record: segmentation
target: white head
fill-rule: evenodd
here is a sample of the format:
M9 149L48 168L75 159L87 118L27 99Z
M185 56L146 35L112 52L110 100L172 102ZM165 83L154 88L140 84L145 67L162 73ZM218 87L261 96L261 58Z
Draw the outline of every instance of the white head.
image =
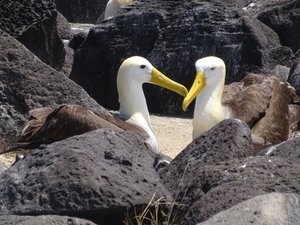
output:
M141 87L143 83L150 83L155 84L173 91L185 97L187 93L187 89L182 85L170 79L163 74L159 71L146 59L142 57L138 56L132 56L124 61L121 65L118 72L117 81L118 90L123 87L128 88L131 84L135 84Z
M213 56L209 56L209 57L202 58L197 60L195 64L196 70L197 71L195 79L193 84L188 94L185 98L182 105L183 110L185 111L190 103L191 103L203 89L210 87L215 87L221 83L224 85L225 79L226 67L224 61L221 59Z

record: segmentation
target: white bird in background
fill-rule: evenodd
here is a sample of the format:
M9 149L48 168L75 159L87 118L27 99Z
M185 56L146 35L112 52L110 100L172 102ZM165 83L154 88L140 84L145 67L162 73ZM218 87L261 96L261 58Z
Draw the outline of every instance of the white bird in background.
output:
M119 10L122 8L123 8L132 3L135 0L109 0L106 6L104 17L104 19L108 19L113 17L117 15Z

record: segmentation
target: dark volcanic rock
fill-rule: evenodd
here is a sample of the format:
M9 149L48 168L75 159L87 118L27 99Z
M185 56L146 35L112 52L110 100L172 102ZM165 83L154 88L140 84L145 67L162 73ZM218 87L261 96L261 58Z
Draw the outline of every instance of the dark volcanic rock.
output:
M294 87L295 87L297 95L300 95L300 58L297 58L290 71L289 78L288 77L288 82Z
M175 195L178 187L184 185L185 183L181 183L183 176L185 180L193 179L195 175L193 172L201 165L214 164L231 159L247 157L253 154L253 144L251 138L251 133L249 127L244 123L238 120L224 120L207 132L195 140L182 151L166 168L160 171L160 175L164 182L167 188L174 193Z
M46 63L57 69L61 68L63 64L65 54L62 42L58 35L56 23L57 13L54 2L51 0L38 0L24 1L6 0L2 0L0 6L0 28L21 42L31 51Z
M175 1L146 0L142 1L137 0L122 11L122 15L103 22L91 30L83 45L76 51L71 78L81 85L99 102L106 107L117 109L118 103L115 80L119 65L127 56L138 55L146 57L155 66L164 73L180 83L190 87L195 75L194 63L199 58L210 55L215 55L224 59L226 63L228 72L227 82L237 81L244 77L248 72L259 72L272 69L277 64L287 65L291 56L291 52L281 46L278 36L275 32L255 18L243 14L235 4L224 3L220 1L199 1L195 0ZM174 93L155 87L146 86L146 93L150 112L160 112L172 114L183 114L181 107L182 98Z
M259 153L259 155L264 156L274 156L292 159L298 161L299 164L300 162L300 137L296 137L296 138L291 139L281 143L277 145L275 145Z
M186 185L181 187L182 191L191 189L194 190L194 194L186 199L186 203L192 204L181 223L183 225L195 224L207 220L213 215L231 207L246 200L262 194L274 192L300 193L300 176L299 178L300 164L291 159L286 159L279 157L270 157L265 156L261 157L251 157L244 159L236 159L218 163L214 165L201 165L193 171L193 175L189 174L182 178L182 183ZM199 196L195 190L201 189L204 194Z
M0 174L4 172L7 168L0 160Z
M158 197L168 196L169 194L161 183L160 179L153 167L154 157L141 139L128 132L117 132L100 129L82 135L69 138L32 151L23 159L7 170L0 177L0 214L8 214L36 215L51 214L70 215L78 217L91 218L96 222L103 222L107 219L112 224L120 224L129 208L133 206L137 209L140 205L147 205L154 194Z
M83 0L85 1L77 0L55 0L56 6L58 11L59 11L66 17L69 22L80 23L95 23L100 15L105 9L106 4L108 0Z
M105 113L106 111L100 106L79 86L62 74L53 69L41 61L23 45L12 37L0 30L0 106L1 110L0 131L0 136L6 135L10 133L16 133L25 123L29 110L37 107L52 106L56 106L61 104L70 103L79 104L90 108L96 111Z
M258 19L271 28L279 35L280 41L282 45L290 47L295 53L299 49L300 45L300 16L299 12L300 8L300 0L281 0L261 1L259 0L254 3L259 7L255 10L253 10L256 14L257 19Z
M28 216L8 215L2 215L4 216L0 216L1 225L48 225L52 224L59 225L67 225L65 224L72 225L96 225L96 224L90 221L82 219L71 217L53 215L37 216Z
M70 40L73 36L69 22L67 20L62 14L58 12L57 17L57 29L59 37L62 39Z
M281 225L285 224L294 225L300 224L300 196L297 194L273 193L269 194L257 196L239 204L229 209L219 213L208 220L196 225L235 225L239 224L248 225Z

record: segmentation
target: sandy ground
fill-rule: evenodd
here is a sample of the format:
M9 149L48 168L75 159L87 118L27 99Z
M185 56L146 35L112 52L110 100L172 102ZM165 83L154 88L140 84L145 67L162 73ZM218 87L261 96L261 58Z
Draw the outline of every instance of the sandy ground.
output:
M161 152L173 158L185 148L192 140L192 119L183 118L169 117L159 116L155 115L151 115L151 121L152 127L156 136L158 140Z
M181 118L173 117L168 117L156 115L151 115L151 121L152 127L156 136L158 140L161 152L173 158L185 148L192 140L192 119ZM0 155L0 162L4 163L8 167L13 161L14 163L15 155L11 153L10 154Z

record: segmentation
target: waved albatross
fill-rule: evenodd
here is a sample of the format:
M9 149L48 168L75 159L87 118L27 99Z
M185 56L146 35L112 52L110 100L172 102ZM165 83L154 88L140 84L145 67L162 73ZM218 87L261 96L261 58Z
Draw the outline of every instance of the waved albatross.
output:
M30 117L28 122L22 131L20 136L17 141L9 143L2 147L1 154L18 149L28 149L36 147L42 144L48 144L75 135L81 134L99 128L110 128L117 131L129 130L143 136L147 145L156 153L160 153L157 140L151 128L150 119L146 101L142 86L146 82L158 85L178 93L183 96L186 96L187 90L183 85L179 84L168 78L151 65L149 61L142 57L134 56L125 60L121 65L118 71L117 78L117 86L119 97L120 106L119 113L119 119L111 116L97 114L84 107L77 105L63 105L54 109L46 107L34 109L30 111Z
M252 137L255 147L255 152L269 145L276 144L286 140L293 131L290 129L295 128L299 120L299 105L289 105L293 100L295 96L295 90L285 82L274 76L268 76L260 74L249 74L240 82L235 82L229 85L224 86L226 70L225 64L222 59L213 56L209 56L196 61L195 65L197 73L192 86L182 104L184 112L195 97L196 99L193 120L193 139L195 139L210 129L219 122L225 119L232 118L236 118L247 123L251 129Z
M132 3L135 0L109 0L107 3L105 10L104 17L104 19L108 19L113 17L117 15L119 10L124 7Z

